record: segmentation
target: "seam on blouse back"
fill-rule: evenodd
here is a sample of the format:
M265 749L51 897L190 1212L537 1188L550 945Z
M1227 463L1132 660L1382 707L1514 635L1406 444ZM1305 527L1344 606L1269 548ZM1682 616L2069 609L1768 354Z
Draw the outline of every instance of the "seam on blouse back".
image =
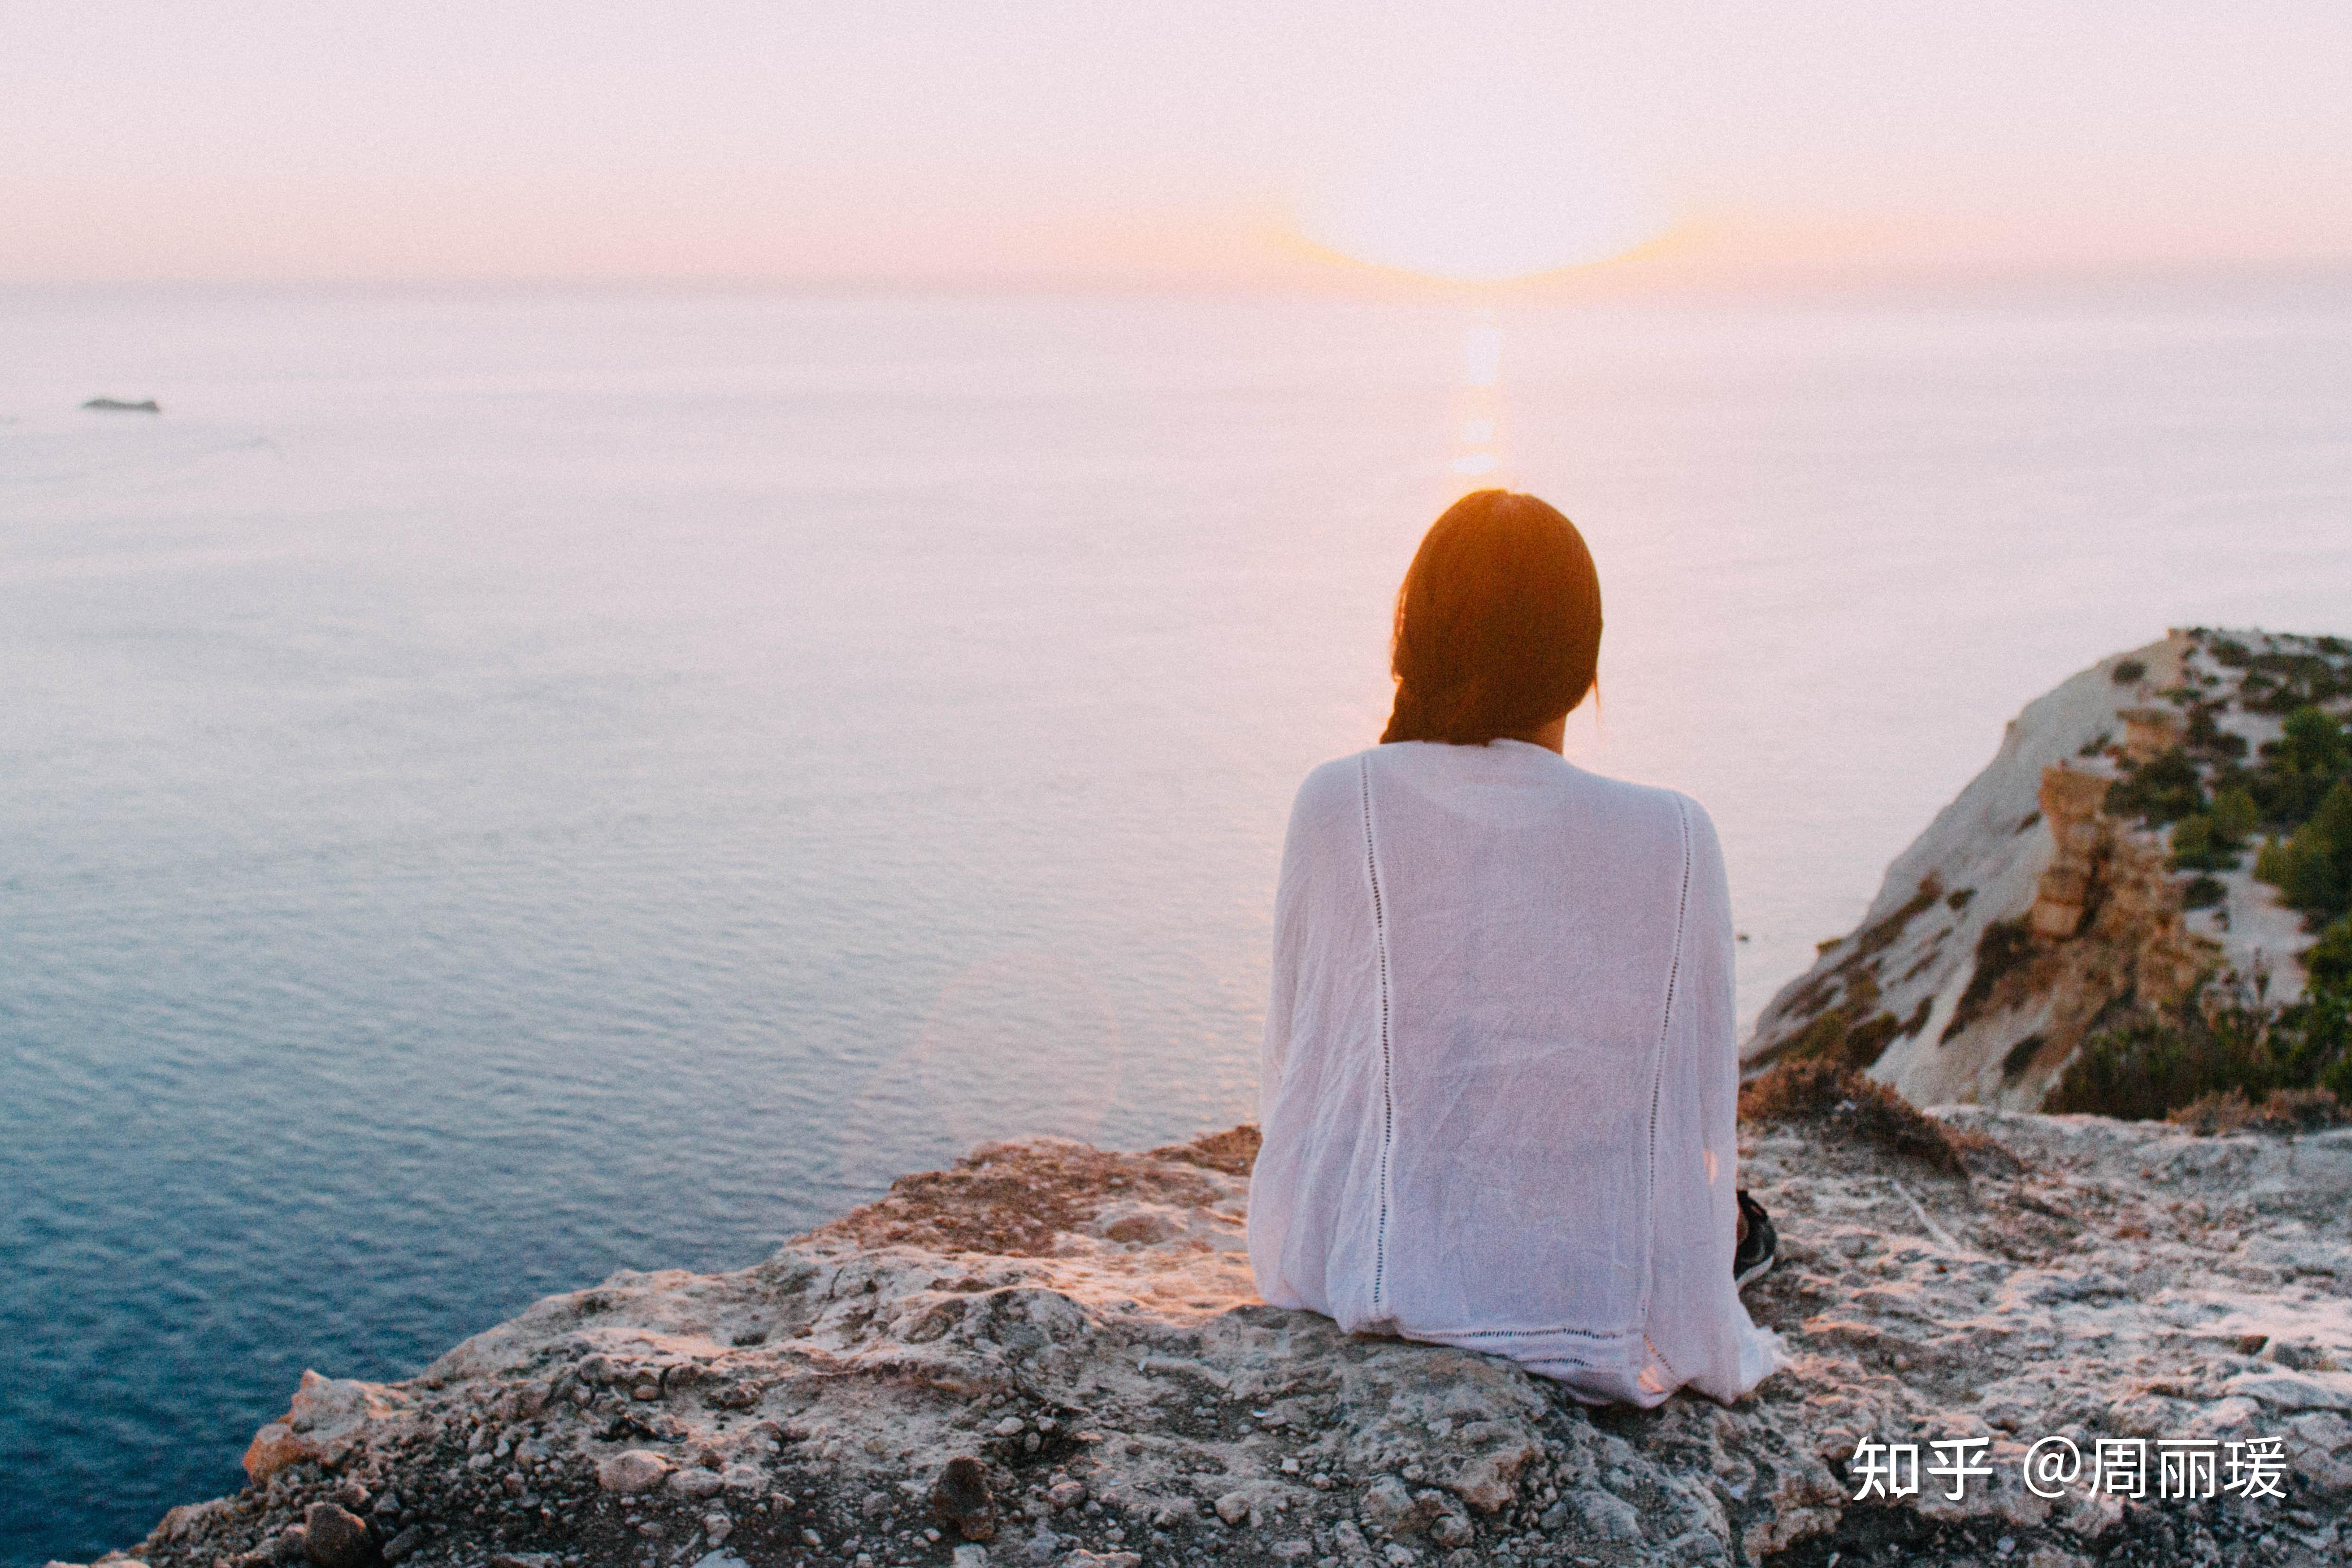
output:
M1375 848L1369 778L1369 756L1359 759L1368 876L1370 893L1378 963L1381 1067L1382 1124L1378 1178L1378 1217L1375 1240L1375 1270L1370 1301L1376 1308L1382 1301L1384 1279L1385 1234L1390 1205L1389 1167L1393 1128L1389 973L1384 920Z
M1628 1330L1593 1330L1564 1325L1545 1328L1516 1330L1437 1330L1450 1338L1544 1338L1565 1335L1597 1341L1620 1341L1637 1331Z
M1641 1320L1647 1324L1654 1278L1657 1128L1666 1047L1671 1026L1672 1011L1677 993L1681 953L1684 941L1691 869L1691 846L1687 805L1681 795L1675 796L1681 837L1682 868L1676 919L1652 1088L1647 1152L1646 1233L1644 1248L1647 1255Z

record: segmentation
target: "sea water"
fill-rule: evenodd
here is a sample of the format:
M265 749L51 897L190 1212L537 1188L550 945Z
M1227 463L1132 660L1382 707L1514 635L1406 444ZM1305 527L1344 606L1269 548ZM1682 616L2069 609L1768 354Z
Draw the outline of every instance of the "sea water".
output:
M1691 792L1719 823L1734 883L1744 1016L1863 910L1886 862L1990 754L2018 706L2095 658L2191 623L2352 631L2352 287L2325 279L2000 292L1419 307L1297 299L647 292L55 290L0 294L0 1561L19 1565L131 1542L169 1505L234 1489L241 1448L304 1370L394 1379L534 1299L626 1268L723 1268L986 1137L1048 1131L1140 1147L1251 1115L1273 885L1289 795L1308 767L1377 737L1391 595L1421 529L1467 484L1498 479L1558 501L1591 539L1607 596L1601 699L1570 725L1575 762ZM161 416L82 411L89 397L159 398Z

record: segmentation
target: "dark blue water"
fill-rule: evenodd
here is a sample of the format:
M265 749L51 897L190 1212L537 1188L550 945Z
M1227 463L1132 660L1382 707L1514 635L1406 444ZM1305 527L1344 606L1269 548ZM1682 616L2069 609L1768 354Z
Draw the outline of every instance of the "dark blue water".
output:
M1455 489L1463 314L1286 300L843 299L702 295L180 294L0 296L0 1563L86 1557L142 1535L167 1506L231 1489L251 1429L281 1410L301 1370L395 1378L538 1296L627 1268L726 1268L981 1137L1046 1130L1139 1145L1240 1120L1252 1104L1270 891L1288 795L1306 768L1378 732L1387 598L1422 526ZM1603 723L1572 730L1572 755L1696 793L1731 849L1748 1012L1866 903L1884 863L1990 753L2009 712L2082 663L2186 621L2339 627L2352 586L2352 317L2326 293L2289 299L1650 307L1505 314L1503 477L1557 496L1591 536L1610 599ZM162 418L80 414L95 395L162 399Z

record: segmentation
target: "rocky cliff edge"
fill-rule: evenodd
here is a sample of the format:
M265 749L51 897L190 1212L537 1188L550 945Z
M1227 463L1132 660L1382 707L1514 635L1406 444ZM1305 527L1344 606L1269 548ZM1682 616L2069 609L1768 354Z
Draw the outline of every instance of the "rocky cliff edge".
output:
M1681 1394L1653 1413L1583 1409L1506 1360L1339 1331L1325 1318L1264 1306L1253 1296L1243 1243L1251 1129L1140 1154L1042 1139L982 1146L954 1170L902 1178L887 1195L736 1274L630 1273L540 1302L395 1385L306 1376L286 1415L253 1438L242 1492L174 1510L133 1553L155 1568L666 1565L1110 1564L1855 1563L2346 1563L2352 1552L2352 1131L2199 1137L2174 1127L1964 1109L1937 1121L1853 1077L1811 1070L1751 1110L1744 1174L1781 1221L1782 1262L1748 1292L1756 1318L1782 1335L1791 1363L1736 1407ZM2281 1497L2159 1500L2152 1457L2145 1498L2028 1490L2019 1465L2041 1437L2139 1439L2277 1440ZM1854 1501L1856 1444L1981 1436L1993 1476L1949 1501L1942 1480L1895 1500Z

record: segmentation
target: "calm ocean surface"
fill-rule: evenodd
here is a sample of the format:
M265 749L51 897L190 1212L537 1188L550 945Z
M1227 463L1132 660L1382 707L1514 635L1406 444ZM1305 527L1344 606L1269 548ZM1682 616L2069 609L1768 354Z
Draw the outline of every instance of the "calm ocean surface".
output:
M1378 734L1389 597L1422 528L1458 489L1466 310L1300 300L186 290L0 293L0 1529L7 1565L128 1544L170 1504L231 1489L251 1429L280 1410L300 1371L396 1378L534 1298L626 1267L723 1268L983 1137L1047 1131L1139 1146L1251 1114L1272 885L1289 795L1307 768ZM1748 1016L1867 904L1885 864L1987 758L2021 704L2100 655L2193 622L2352 632L2352 282L1504 310L1500 478L1559 502L1591 538L1608 596L1601 714L1570 723L1576 761L1690 791L1715 813L1730 856ZM162 417L81 413L90 395L161 399Z

